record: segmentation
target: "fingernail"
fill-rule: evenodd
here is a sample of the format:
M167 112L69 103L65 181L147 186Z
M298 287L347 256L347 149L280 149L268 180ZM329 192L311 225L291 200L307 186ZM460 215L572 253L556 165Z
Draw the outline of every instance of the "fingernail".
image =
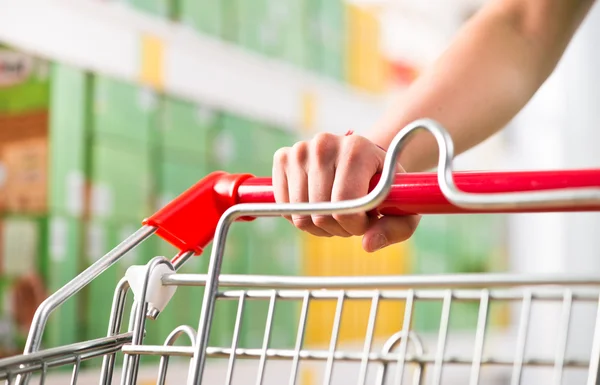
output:
M382 234L377 234L370 240L369 244L369 248L371 251L375 251L379 250L387 245L387 241L386 237Z

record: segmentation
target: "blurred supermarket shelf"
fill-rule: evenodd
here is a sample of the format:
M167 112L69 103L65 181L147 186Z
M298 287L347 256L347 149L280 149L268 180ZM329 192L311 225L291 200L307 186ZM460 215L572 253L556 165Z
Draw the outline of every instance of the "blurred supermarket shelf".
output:
M162 90L167 94L236 113L293 130L327 127L330 132L342 132L351 128L358 132L372 124L383 106L383 97L369 94L295 68L290 65L249 52L236 46L201 35L184 26L147 15L119 2L63 0L0 0L0 41L45 58Z

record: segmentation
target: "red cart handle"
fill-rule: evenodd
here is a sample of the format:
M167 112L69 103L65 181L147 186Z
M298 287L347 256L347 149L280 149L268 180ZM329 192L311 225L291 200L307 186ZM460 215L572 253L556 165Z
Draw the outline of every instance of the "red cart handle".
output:
M222 172L216 172L209 175L142 223L157 228L156 234L182 251L192 251L198 255L212 241L216 227L220 218L226 210L238 203L275 203L271 178L258 178L248 174L234 175ZM390 193L383 203L376 208L376 213L385 215L433 214L536 212L600 211L600 204L583 206L564 204L540 209L535 207L514 209L467 209L451 204L440 190L437 173L408 173L397 174ZM529 192L560 189L600 187L600 170L565 170L566 171L506 172L457 172L452 175L456 186L461 191L480 194ZM371 190L379 180L378 174L371 181Z

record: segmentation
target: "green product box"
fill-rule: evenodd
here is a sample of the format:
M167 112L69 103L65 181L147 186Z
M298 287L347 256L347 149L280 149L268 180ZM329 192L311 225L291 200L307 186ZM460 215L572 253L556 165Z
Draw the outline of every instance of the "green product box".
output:
M123 81L96 75L93 88L93 139L107 137L125 141L142 146L154 143L157 139L157 134L155 128L160 104L159 99L155 92L150 89L127 83Z
M189 26L200 32L219 37L223 35L223 29L224 17L223 13L224 7L224 0L205 0L201 1L195 0L181 0L178 8L179 14L177 18L185 25Z
M319 30L321 35L322 49L320 61L320 73L340 81L345 79L346 73L346 58L345 51L346 43L345 39L347 26L344 1L340 0L329 0L320 2L319 15L320 25Z
M84 208L85 175L85 154L87 121L89 109L89 78L84 72L64 65L56 64L52 66L50 131L49 204L50 210L67 213L74 216L79 216L83 214Z
M110 315L115 289L120 278L118 274L119 270L118 266L115 264L98 276L87 286L85 307L87 316L85 321L87 339L92 339L107 336ZM118 240L117 231L115 224L105 220L97 219L89 219L85 225L84 263L85 267L91 265L117 245Z
M116 220L141 220L152 213L154 207L153 202L154 181L153 176L153 160L150 148L132 143L127 143L123 140L96 140L90 149L91 154L90 177L92 183L90 201L91 214L96 218Z
M162 123L160 126L161 144L165 150L171 151L183 151L187 154L200 159L206 156L208 152L209 134L218 124L218 116L216 112L208 108L196 106L195 104L178 100L171 98L166 98L163 105L162 114Z
M47 263L47 271L46 278L48 294L54 293L74 278L80 271L79 260L82 250L82 245L84 233L82 220L76 217L54 213L50 213L47 219L45 243L43 248L45 259ZM81 296L76 295L63 304L50 316L45 334L45 341L48 348L73 343L81 340L80 329L80 318L79 306L81 302Z
M211 152L209 156L212 168L233 173L256 173L256 158L260 152L264 151L261 144L256 137L256 132L257 124L247 119L230 114L223 114L220 120L219 126L212 131L210 137L210 148Z
M266 0L255 0L251 1L240 1L236 12L237 18L237 37L236 42L243 47L253 51L265 54L270 54L274 53L274 46L276 38L276 31L269 29L272 25L266 17Z
M28 330L27 326L22 324L24 320L19 317L15 301L16 287L26 287L29 294L29 290L34 290L31 279L38 279L43 286L44 270L40 263L40 251L43 246L44 235L43 230L43 218L13 215L2 218L1 227L1 241L2 247L0 261L0 277L2 305L0 309L0 354L20 353L23 349ZM41 302L42 297L36 298Z
M295 133L276 127L265 125L258 125L254 130L254 138L260 145L260 150L257 151L255 160L259 165L260 169L257 173L261 176L270 176L272 172L273 158L274 155L277 150L283 147L290 147L297 141L297 137Z
M271 5L282 8L276 11L282 23L282 40L280 56L283 59L299 67L305 68L307 64L307 48L308 50L306 35L306 0L288 0L284 1L271 1Z
M146 13L164 18L171 18L175 15L176 11L175 6L177 1L173 0L126 0L126 2L130 4L135 8Z
M238 39L239 21L239 11L240 3L246 0L221 0L220 2L222 21L221 37L225 40L232 43L236 43Z
M282 218L259 218L251 223L251 234L247 266L247 274L260 275L296 276L300 272L299 253L300 241L298 232ZM299 301L276 299L270 335L269 348L293 348L296 341L296 336L298 327ZM269 300L262 300L247 301L244 313L244 343L246 348L258 348L262 346L269 307Z
M49 103L49 64L45 61L4 46L0 45L0 68L1 76L3 80L0 86L0 115L5 114L20 114L35 111L47 111Z

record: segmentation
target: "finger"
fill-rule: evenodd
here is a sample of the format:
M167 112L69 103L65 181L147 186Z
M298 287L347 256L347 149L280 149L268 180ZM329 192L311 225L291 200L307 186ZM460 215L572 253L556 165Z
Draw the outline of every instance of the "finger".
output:
M280 204L283 203L289 203L288 182L286 172L288 161L288 154L291 149L289 148L280 148L274 155L272 173L272 180L275 202ZM290 215L283 215L288 221L292 222L292 219Z
M334 184L332 192L332 201L338 201L349 200L359 198L368 194L370 181L373 175L381 170L385 156L385 152L379 149L374 146L364 138L357 136L345 138L344 144L338 162ZM353 214L334 214L333 217L340 225L344 229L352 235L363 235L368 228L369 224L369 220L366 213L355 213Z
M370 252L376 251L388 246L405 241L413 235L416 229L421 217L417 215L397 217L392 216L377 218L372 216L369 228L364 235L362 244L365 251Z
M290 203L304 203L309 202L308 189L308 177L305 166L308 158L308 145L302 142L295 144L291 153L293 158L288 162L287 171L288 192ZM328 232L316 226L313 222L311 216L307 215L291 215L292 223L299 229L317 236L332 236Z
M331 201L331 193L336 172L335 168L337 149L337 141L334 135L322 133L316 136L311 142L311 148L308 171L308 192L310 202L327 202ZM330 215L322 215L316 214L311 216L312 222L317 226L333 236L348 237L351 235Z

